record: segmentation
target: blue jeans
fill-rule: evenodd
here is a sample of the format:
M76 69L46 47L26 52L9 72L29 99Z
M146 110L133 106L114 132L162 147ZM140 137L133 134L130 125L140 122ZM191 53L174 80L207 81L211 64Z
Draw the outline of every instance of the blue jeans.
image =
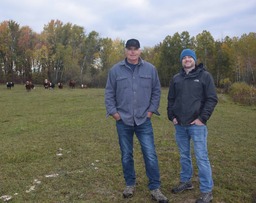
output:
M133 138L135 133L139 141L143 155L146 170L146 174L149 180L148 189L152 190L156 189L160 187L160 176L159 171L158 160L155 149L154 140L153 128L152 127L151 120L148 118L144 123L138 126L137 125L131 126L125 125L122 120L116 122L117 132L118 132L119 142L121 153L121 157L124 176L125 181L127 186L135 185L136 181L135 168L134 170L133 148Z
M176 141L179 149L180 155L181 170L180 177L180 181L183 182L189 181L192 177L193 171L191 156L190 147L190 140L192 139L194 146L194 151L197 165L200 184L200 191L204 193L212 191L213 185L212 172L210 162L208 157L207 142L207 135L208 133L206 125L199 126L197 125L185 126L175 125L176 133Z

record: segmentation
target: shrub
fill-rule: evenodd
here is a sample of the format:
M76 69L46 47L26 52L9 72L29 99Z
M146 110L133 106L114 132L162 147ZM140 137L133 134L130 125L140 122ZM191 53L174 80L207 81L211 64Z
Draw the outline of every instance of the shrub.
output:
M230 95L234 101L245 105L255 105L256 103L256 88L245 83L234 83L230 88Z
M224 93L228 93L230 89L232 83L231 82L229 78L225 78L225 79L220 80L220 86L222 89Z

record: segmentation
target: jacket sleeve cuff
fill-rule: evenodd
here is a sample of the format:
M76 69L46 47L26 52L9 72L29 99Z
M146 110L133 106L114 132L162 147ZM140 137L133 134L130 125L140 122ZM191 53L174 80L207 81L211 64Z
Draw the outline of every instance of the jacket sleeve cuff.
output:
M153 112L151 113L155 114L159 116L160 114L158 110L156 110L148 109L148 112Z
M159 116L160 116L160 114L158 110L154 111L156 112L152 112L155 114Z
M115 109L110 110L112 111L107 111L106 116L107 117L108 117L115 114L116 112L117 114L117 110Z

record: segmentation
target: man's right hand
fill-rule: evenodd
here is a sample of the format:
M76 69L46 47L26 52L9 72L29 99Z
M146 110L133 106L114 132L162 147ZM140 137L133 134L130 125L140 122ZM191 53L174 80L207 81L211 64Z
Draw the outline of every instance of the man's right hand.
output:
M111 116L117 121L121 119L120 115L118 114L120 113L116 113Z

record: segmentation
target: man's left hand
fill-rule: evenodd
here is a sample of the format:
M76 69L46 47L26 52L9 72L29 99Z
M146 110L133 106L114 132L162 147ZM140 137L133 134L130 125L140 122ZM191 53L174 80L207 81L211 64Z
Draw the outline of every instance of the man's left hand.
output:
M194 125L200 125L198 126L203 125L205 124L203 123L199 120L199 119L195 119L194 121L189 124Z
M151 118L153 114L152 112L148 112L147 115L148 118Z

